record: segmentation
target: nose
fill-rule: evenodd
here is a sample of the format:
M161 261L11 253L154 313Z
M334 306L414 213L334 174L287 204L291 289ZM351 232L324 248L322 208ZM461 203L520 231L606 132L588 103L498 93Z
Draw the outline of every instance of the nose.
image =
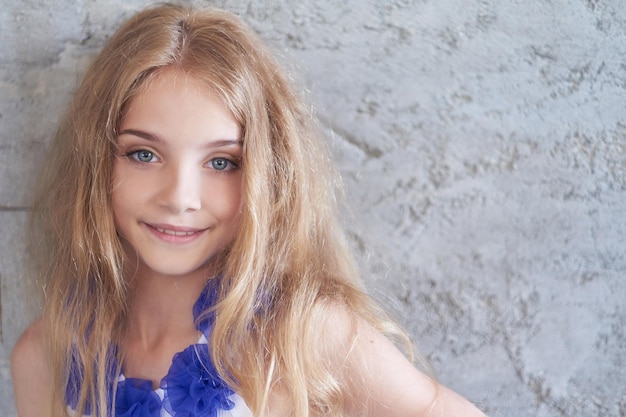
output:
M179 165L173 165L163 171L158 199L159 204L171 213L178 214L186 212L199 210L202 204L201 185L200 173L198 172L190 165L181 164Z

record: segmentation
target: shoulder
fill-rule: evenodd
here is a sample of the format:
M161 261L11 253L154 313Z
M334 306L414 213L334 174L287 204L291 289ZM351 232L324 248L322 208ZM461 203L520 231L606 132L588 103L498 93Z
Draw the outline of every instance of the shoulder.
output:
M416 368L410 360L397 348L395 344L369 322L339 303L331 303L327 311L328 313L323 330L326 341L329 345L323 350L329 355L328 360L334 364L334 369L341 369L342 384L345 388L349 415L376 417L392 415L396 416L417 417L437 416L448 417L473 417L484 416L471 403Z
M12 351L11 358L11 369L15 400L18 412L21 417L38 416L44 416L49 412L50 408L52 373L45 347L44 324L40 318L29 326L17 341Z
M12 372L20 374L23 370L41 365L45 362L45 348L43 323L41 319L38 319L29 326L22 334L16 343L12 351L11 358Z

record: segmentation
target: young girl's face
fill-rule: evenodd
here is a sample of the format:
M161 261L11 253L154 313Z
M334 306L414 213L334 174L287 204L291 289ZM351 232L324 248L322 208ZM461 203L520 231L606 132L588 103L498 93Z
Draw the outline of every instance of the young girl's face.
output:
M181 276L200 271L214 255L232 241L238 228L241 209L242 176L240 165L242 154L242 132L239 124L217 96L204 84L188 75L172 70L167 70L160 74L132 100L121 122L118 139L118 155L114 164L113 176L112 205L117 229L130 260L138 259L138 272Z

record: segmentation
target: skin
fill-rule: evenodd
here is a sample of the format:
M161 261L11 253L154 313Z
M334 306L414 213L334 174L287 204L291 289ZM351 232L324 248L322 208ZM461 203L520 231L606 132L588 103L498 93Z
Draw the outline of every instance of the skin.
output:
M128 268L133 277L132 310L129 330L126 338L123 368L126 376L152 380L155 388L167 372L173 355L198 340L199 335L193 323L192 306L205 284L207 276L213 276L208 262L231 242L238 227L241 209L241 171L239 165L242 154L241 128L231 113L205 85L183 74L166 70L133 100L121 123L118 140L119 154L114 166L112 203L116 225L129 258L136 261Z
M130 263L128 272L132 278L130 325L122 346L125 353L122 365L125 376L151 380L155 388L168 371L173 355L198 340L199 334L193 323L192 307L211 272L210 259L231 242L238 226L241 203L241 172L238 165L242 152L240 127L233 116L212 92L196 80L170 70L161 74L133 100L121 123L118 141L119 149L114 168L112 203L116 224ZM321 358L334 364L349 391L346 415L370 417L484 416L471 403L422 374L383 335L339 305L331 308L320 339L326 341ZM38 321L29 327L16 344L11 357L15 397L19 417L49 416L51 372L43 345L42 322ZM291 416L289 402L278 386L271 394L268 415L274 417Z
M330 313L325 330L329 337L331 345L327 347L329 360L338 364L343 364L345 371L344 379L350 395L347 406L348 415L376 417L390 416L399 417L472 417L485 416L476 407L464 398L425 375L416 369L396 347L393 343L365 321L340 306L335 306Z

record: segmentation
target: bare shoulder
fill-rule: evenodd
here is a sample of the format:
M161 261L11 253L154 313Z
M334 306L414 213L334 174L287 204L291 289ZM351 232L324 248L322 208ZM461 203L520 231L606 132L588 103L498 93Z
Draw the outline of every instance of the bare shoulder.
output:
M49 415L51 394L51 371L45 347L43 322L39 319L28 327L15 344L11 356L11 369L15 400L19 417L42 416Z
M12 371L14 376L19 375L28 370L42 370L37 368L45 362L44 332L42 319L38 319L29 326L22 334L16 343L12 351L11 358Z
M425 417L433 416L444 417L476 417L485 416L473 404L418 370L392 342L366 320L357 315L338 303L332 303L328 310L328 315L323 329L327 342L331 344L325 351L333 353L329 359L337 364L336 369L342 369L343 383L347 390L348 397L347 412L351 415L374 417L390 416Z

